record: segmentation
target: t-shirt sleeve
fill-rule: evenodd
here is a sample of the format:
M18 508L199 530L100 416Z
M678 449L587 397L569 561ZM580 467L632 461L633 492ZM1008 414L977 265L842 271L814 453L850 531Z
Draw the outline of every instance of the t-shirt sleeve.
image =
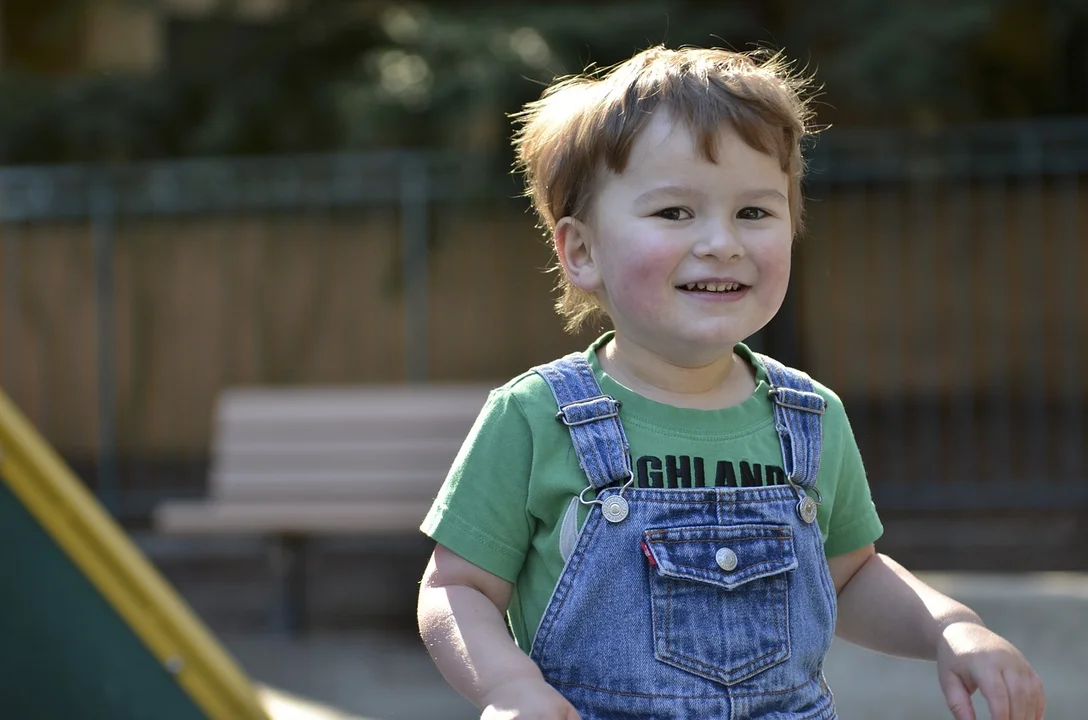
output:
M827 521L827 536L825 542L825 554L829 557L848 553L875 542L883 533L883 527L872 498L861 454L841 400L829 392L828 417L836 427L828 429L837 436L830 447L838 446L839 458L826 458L834 466L828 469L835 473L834 495L830 516Z
M432 506L421 526L422 531L437 542L479 567L513 583L520 571L531 540L531 523L526 509L532 460L532 434L526 418L513 394L506 387L492 391L458 453Z

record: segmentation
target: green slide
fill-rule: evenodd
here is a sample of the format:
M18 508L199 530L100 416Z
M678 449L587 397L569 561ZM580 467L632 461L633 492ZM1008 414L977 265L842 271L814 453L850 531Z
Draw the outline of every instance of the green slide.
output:
M268 720L255 687L209 632L12 403L0 391L0 717L16 720Z

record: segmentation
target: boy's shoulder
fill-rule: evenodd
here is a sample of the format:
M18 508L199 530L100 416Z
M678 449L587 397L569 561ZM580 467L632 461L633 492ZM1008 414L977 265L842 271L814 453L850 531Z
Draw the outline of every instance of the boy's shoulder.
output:
M555 400L550 388L545 380L535 369L531 368L512 378L492 391L492 399L515 403L528 414L533 414L531 411L544 406L552 410L551 414L554 415Z
M550 398L550 392L546 382L534 369L528 369L493 390L494 393L521 400L533 401L540 395L546 393Z
M840 416L846 414L843 402L838 394L827 385L817 379L810 373L804 369L786 364L768 355L756 352L744 345L739 345L738 348L757 369L757 380L768 381L765 359L769 359L780 364L793 371L804 373L812 384L814 391L825 399L828 405L824 415Z
M494 401L515 403L530 417L537 415L538 410L546 410L548 418L554 417L556 410L556 401L550 387L534 366L513 377L502 385L494 389L491 394ZM582 357L592 366L594 365L589 355L592 349L575 352ZM558 357L547 363L540 363L544 365L563 359ZM594 366L594 375L598 374ZM601 382L599 375L596 381Z

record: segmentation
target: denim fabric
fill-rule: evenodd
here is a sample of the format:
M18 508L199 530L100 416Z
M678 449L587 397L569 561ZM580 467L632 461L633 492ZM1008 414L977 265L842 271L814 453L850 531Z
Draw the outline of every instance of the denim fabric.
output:
M614 403L605 402L585 358L575 353L538 369L562 407L590 399L577 415L560 413L600 501L620 492L629 504L629 514L619 522L607 522L598 503L592 507L541 622L530 653L548 681L573 703L585 720L725 718L764 718L768 720L834 719L834 699L823 679L822 664L834 632L836 603L818 524L802 519L798 503L814 485L819 464L822 397L814 393L806 376L773 362L765 364L772 387L776 419L791 485L766 487L667 489L620 488L631 472L626 442ZM592 420L591 405L603 419Z
M629 445L618 417L619 403L602 392L586 359L578 354L572 354L554 363L534 368L546 381L551 389L559 408L556 419L571 427L571 436L582 468L594 489L598 490L608 485L626 480L631 474Z
M810 489L815 485L819 470L821 451L820 419L827 407L826 399L814 391L810 379L804 373L788 368L770 357L757 355L767 371L771 386L770 395L773 402L776 425L782 447L786 474L803 488Z

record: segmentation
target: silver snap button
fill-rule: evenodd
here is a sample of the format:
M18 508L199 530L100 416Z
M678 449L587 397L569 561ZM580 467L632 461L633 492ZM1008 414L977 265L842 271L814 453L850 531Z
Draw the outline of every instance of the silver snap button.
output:
M818 505L813 498L806 496L798 503L798 513L802 520L807 524L814 522L817 516Z
M602 510L604 517L608 522L615 523L620 522L626 518L629 512L629 504L621 495L611 495L603 501Z
M735 552L728 548L721 548L717 551L715 559L718 565L725 571L732 571L737 567L738 559Z

